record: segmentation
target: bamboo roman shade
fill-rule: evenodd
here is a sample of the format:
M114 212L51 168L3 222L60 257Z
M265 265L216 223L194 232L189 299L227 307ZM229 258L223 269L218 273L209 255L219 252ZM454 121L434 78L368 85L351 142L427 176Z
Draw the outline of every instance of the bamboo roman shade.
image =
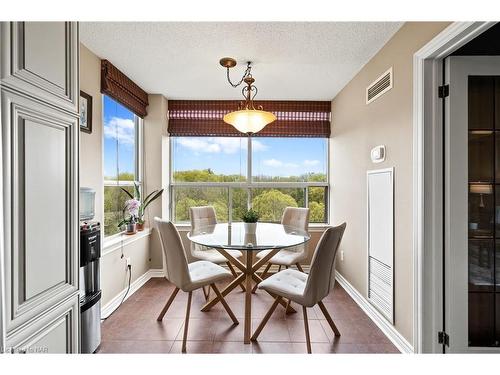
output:
M330 137L330 123L331 101L255 101L256 106L262 105L264 110L272 112L277 116L277 120L267 126L261 131L251 136L262 137ZM237 110L239 101L214 101L176 100L168 100L168 107L169 120L168 131L170 136L243 136L234 127L223 122L223 116L227 113Z
M101 60L101 93L106 94L122 104L133 112L138 116L142 118L147 115L148 98L148 94L111 63L107 60Z

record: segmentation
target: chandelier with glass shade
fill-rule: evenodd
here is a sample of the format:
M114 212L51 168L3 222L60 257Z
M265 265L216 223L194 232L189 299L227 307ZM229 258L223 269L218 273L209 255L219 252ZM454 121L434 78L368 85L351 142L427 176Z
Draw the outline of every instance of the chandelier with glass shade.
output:
M228 113L223 117L223 121L235 127L239 131L251 135L260 131L267 125L271 123L277 119L273 113L263 110L262 106L255 107L254 103L254 99L258 91L256 86L254 86L255 79L251 75L251 62L247 62L247 67L240 81L234 84L230 78L229 70L237 64L235 59L228 57L220 58L220 64L227 69L227 79L231 86L236 88L243 83L247 85L242 88L242 95L246 99L239 104L238 110Z

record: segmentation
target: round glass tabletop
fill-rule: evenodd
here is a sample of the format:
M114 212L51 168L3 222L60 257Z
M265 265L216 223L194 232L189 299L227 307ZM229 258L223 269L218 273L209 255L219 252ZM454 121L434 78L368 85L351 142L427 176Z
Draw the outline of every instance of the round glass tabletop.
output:
M310 238L307 232L297 228L275 223L258 223L253 228L245 228L245 223L221 223L216 225L201 227L188 233L188 238L194 243L208 247L226 249L251 250L278 249L300 245L307 242Z

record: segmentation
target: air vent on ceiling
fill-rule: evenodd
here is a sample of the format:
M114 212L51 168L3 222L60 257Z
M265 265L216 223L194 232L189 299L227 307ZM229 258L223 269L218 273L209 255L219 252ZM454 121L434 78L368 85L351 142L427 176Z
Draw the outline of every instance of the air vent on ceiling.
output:
M368 104L375 100L391 89L393 86L393 73L392 67L389 69L378 78L366 88L366 104Z

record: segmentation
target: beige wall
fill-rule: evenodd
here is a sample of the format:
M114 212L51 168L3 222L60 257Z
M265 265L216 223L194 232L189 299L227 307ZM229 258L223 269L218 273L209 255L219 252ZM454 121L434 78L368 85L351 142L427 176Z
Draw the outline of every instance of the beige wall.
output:
M331 150L332 178L332 213L336 224L346 220L348 225L340 249L344 251L344 261L337 262L339 272L359 291L367 298L367 283L366 174L368 170L391 167L395 169L395 328L412 344L413 307L412 212L412 65L413 54L446 27L449 23L410 23L405 24L379 52L351 81L334 99L332 105L333 120ZM392 66L395 86L387 93L369 105L365 104L365 88ZM387 155L386 161L377 165L370 162L370 149L381 144L386 145Z
M93 188L96 192L96 215L95 220L103 223L103 192L102 177L103 173L102 152L102 102L100 90L100 59L84 46L80 44L80 90L81 90L92 96L92 134L80 132L80 186Z
M135 281L150 269L149 254L149 248L151 235L139 238L134 241L125 245L118 245L112 248L113 251L104 254L101 259L100 267L100 271L102 295L102 299L101 306L103 307L128 286L128 275L125 258L130 258L132 267L131 283ZM129 235L124 238L129 239ZM123 251L123 259L121 256Z
M148 110L148 114L144 120L144 187L146 194L158 189L162 189L162 141L163 137L167 132L167 101L163 95L156 94L148 96L149 103ZM150 245L150 252L151 268L156 269L162 268L162 253L156 229L153 228ZM169 199L165 190L161 199L158 199L148 207L145 217L149 226L154 227L153 221L155 216L162 217L162 199Z
M92 134L80 133L80 186L91 187L96 190L96 220L103 222L103 151L102 96L100 92L100 58L80 43L80 89L93 96L93 119ZM132 282L152 268L161 268L161 253L156 233L152 232L149 236L138 238L130 244L114 246L112 251L108 248L102 248L101 269L102 306L104 306L127 286L128 278L125 258L130 257L132 266ZM144 142L145 146L144 161L144 184L146 193L161 187L161 137L166 125L166 99L160 95L149 95L148 115L144 120ZM148 224L152 223L154 216L161 216L161 199L150 205L146 218ZM133 239L127 235L126 240ZM124 257L120 257L123 251Z

